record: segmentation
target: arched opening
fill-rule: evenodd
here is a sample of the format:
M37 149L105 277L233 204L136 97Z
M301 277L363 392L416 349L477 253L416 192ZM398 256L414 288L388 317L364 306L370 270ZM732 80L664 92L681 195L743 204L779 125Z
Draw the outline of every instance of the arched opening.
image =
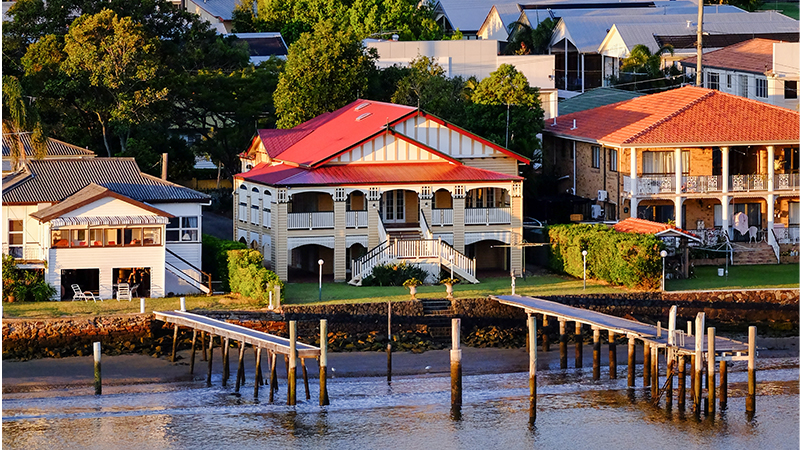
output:
M301 192L292 195L288 204L288 229L326 229L334 227L334 207L333 198L330 194L321 192Z
M501 188L477 188L467 191L465 205L465 225L474 225L509 224L511 220L510 196L508 190Z
M471 258L475 258L477 277L508 276L510 265L510 248L502 241L488 239L475 242L465 246L465 254Z
M352 261L356 260L360 258L367 253L368 249L360 243L355 243L346 249L346 269L349 279L351 274L352 266Z
M247 245L247 240L243 237L241 237L238 241L243 244Z
M381 197L380 206L380 212L383 223L388 227L419 227L419 203L418 194L414 191L398 189L384 192Z
M260 209L261 209L259 204L260 200L260 193L258 187L253 187L251 191L252 191L251 200L251 209L250 220L252 224L259 225L261 217Z
M333 281L334 263L334 249L315 244L307 244L292 249L290 253L288 276L290 282L313 282L318 280L319 268L318 262L321 258L324 262L323 267L323 276L324 280Z
M252 240L249 246L250 249L259 250L260 250L260 247L257 241L256 240Z
M237 217L239 221L246 222L247 218L248 205L249 191L246 185L242 184L238 191L238 213Z
M364 228L368 226L367 198L363 191L353 191L346 197L346 224L347 228Z
M453 199L451 193L446 189L442 188L435 191L432 196L431 202L432 209L431 226L438 226L453 225Z

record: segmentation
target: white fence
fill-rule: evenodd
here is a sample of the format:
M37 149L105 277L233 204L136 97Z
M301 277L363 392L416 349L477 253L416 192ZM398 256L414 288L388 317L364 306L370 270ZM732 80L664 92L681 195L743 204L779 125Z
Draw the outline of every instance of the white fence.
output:
M469 208L465 209L465 225L480 225L503 224L509 224L511 221L511 210L510 206L505 208Z
M346 211L346 228L366 228L368 225L368 211Z
M432 215L431 226L440 226L453 225L453 209L432 209Z
M306 229L310 230L315 229L327 229L334 228L334 212L310 212L308 213L288 213L288 229Z

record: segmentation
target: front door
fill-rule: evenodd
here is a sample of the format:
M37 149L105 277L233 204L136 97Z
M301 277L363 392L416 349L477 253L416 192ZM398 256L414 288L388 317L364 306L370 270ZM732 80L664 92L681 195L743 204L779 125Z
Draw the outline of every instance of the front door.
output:
M405 212L404 191L400 190L394 190L392 191L388 191L384 194L381 209L384 223L405 223Z

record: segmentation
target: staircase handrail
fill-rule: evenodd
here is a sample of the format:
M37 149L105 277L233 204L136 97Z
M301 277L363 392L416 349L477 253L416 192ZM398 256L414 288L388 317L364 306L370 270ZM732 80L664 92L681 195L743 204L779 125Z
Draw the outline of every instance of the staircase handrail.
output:
M777 235L775 233L774 228L769 228L769 232L773 235L773 239L770 243L770 239L767 239L767 243L771 246L775 254L777 260L780 265L780 247L778 243Z
M381 242L381 243L356 260L353 260L351 269L353 278L361 277L366 268L371 268L378 264L378 263L375 259L387 253L389 249L389 240Z
M204 276L207 277L207 286L209 290L208 295L212 295L213 290L212 285L212 276L194 265L183 258L179 255L169 249L165 247L166 252L167 252L188 266ZM189 275L184 273L186 275L190 278L194 280L198 283L202 285L206 283L201 279L199 280ZM173 265L176 269L181 270L179 269Z
M383 223L379 215L378 220L378 230L379 238L382 243L388 241L388 234Z
M420 223L420 227L422 231L424 239L433 239L433 235L431 230L428 224L423 210L420 207L419 213Z

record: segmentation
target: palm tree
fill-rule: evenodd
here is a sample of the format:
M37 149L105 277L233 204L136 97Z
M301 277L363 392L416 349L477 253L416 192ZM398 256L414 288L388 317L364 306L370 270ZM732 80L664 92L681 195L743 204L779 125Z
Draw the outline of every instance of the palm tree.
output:
M3 136L9 136L11 144L10 153L15 170L19 162L25 158L25 149L20 135L28 130L32 130L31 140L35 159L40 159L46 156L46 148L47 138L44 133L38 112L31 102L26 102L26 97L23 93L22 87L18 79L13 76L3 76L2 81L2 110L3 114L2 127Z
M621 72L631 72L635 75L647 75L647 79L659 78L663 76L662 65L662 58L665 53L669 53L670 55L674 55L674 49L672 45L668 44L661 47L653 54L646 45L640 44L634 47L628 56L622 61Z

